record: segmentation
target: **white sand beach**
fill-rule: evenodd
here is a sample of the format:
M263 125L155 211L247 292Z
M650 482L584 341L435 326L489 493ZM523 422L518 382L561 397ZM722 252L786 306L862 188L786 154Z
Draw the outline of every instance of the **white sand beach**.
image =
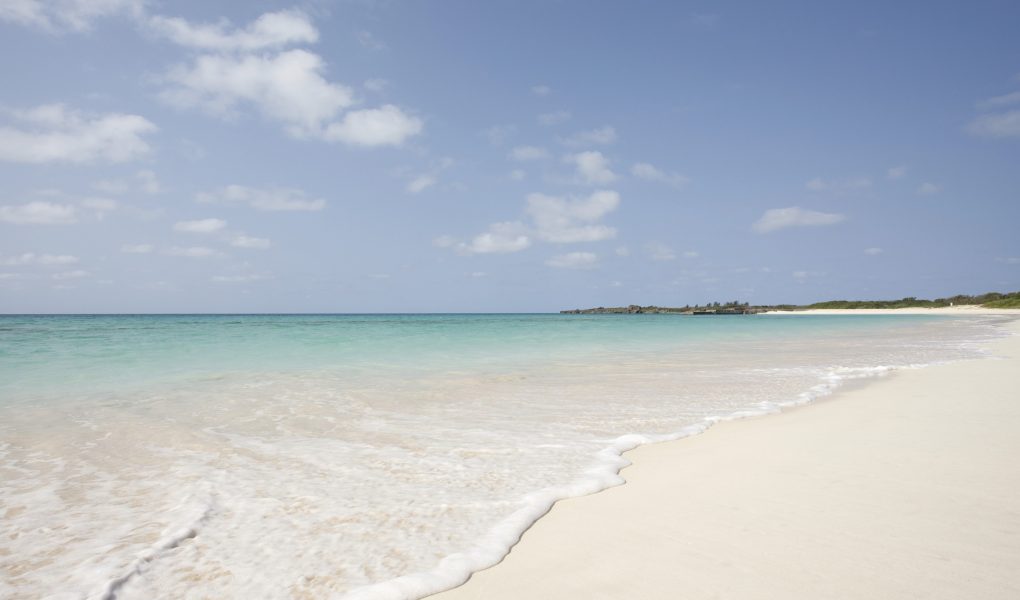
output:
M441 600L549 598L565 599L850 598L1020 599L1020 342L1019 334L991 344L991 358L898 372L785 414L719 424L700 436L639 448L626 455L634 464L623 471L627 484L594 495L560 502L528 531L502 564L476 574L465 585L434 597ZM957 307L936 312L985 313L981 308ZM1020 334L1020 320L1006 326Z
M1017 315L1020 311L1012 309L987 308L976 305L962 305L949 307L927 308L918 307L891 309L811 309L791 311L769 311L759 314L774 315L846 315L850 314L871 315L944 315L949 316L976 315Z

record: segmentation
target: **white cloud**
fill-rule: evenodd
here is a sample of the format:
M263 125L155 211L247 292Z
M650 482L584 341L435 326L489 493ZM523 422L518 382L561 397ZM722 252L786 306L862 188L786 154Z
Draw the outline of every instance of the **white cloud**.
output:
M488 231L474 237L470 242L457 244L458 251L466 254L487 253L512 253L527 249L531 244L531 240L525 231L524 225L516 221L491 224Z
M151 148L142 137L157 130L155 125L141 116L113 113L102 115L90 115L68 108L61 104L52 104L19 111L7 111L7 114L22 124L22 128L0 127L0 161L27 163L67 162L74 163L108 162L117 163L133 160L149 152Z
M90 197L81 200L81 205L86 208L100 212L98 213L113 211L118 207L118 203L111 199Z
M569 111L561 110L540 114L538 117L538 121L543 125L548 126L555 125L567 121L573 116Z
M126 244L121 247L121 252L132 254L146 254L150 253L154 250L154 246L150 244Z
M183 221L177 222L173 227L174 230L179 232L207 234L219 231L226 227L227 223L223 220L214 218L208 218L199 220Z
M1009 257L1005 258L998 258L997 261L1002 262L1006 264L1016 265L1020 265L1020 257Z
M203 203L238 204L246 204L257 210L264 211L319 211L326 207L326 200L320 198L316 199L308 198L304 191L296 189L280 188L261 189L235 185L229 185L214 191L208 192L202 192L196 195L196 201Z
M454 246L457 242L453 236L447 235L443 235L438 237L437 237L432 240L432 245L436 247L442 248L446 248Z
M883 253L885 251L881 248L877 247L869 247L864 250L864 253L870 256L876 256Z
M631 169L631 173L636 177L647 181L660 182L676 188L680 188L689 183L690 179L683 175L675 172L667 173L660 170L651 164L645 163L635 163Z
M580 146L601 145L608 145L613 143L617 140L617 135L614 128L610 126L606 126L596 129L578 132L567 138L560 140L563 144L576 147Z
M552 89L546 85L536 85L531 87L531 91L534 95L541 96L547 96L552 93Z
M35 254L30 252L6 258L0 257L0 265L5 266L25 266L36 265L47 266L75 264L79 262L79 258L72 255Z
M161 193L163 189L154 172L150 170L142 170L136 173L135 177L138 183L138 189L142 192L149 195L153 195Z
M597 267L598 263L598 258L596 254L589 252L573 252L555 256L547 260L545 264L551 267L558 268L589 269Z
M806 182L805 187L809 190L819 192L827 191L840 193L853 191L871 187L872 183L869 178L864 177L840 180L825 180L819 177Z
M929 182L924 182L918 187L917 193L921 195L931 195L939 193L943 189L939 185Z
M141 15L144 9L145 0L2 0L0 4L0 20L40 29L52 33L60 33L66 31L83 32L91 30L94 21L104 18L119 16L127 16L131 17Z
M907 169L905 166L896 166L898 167L889 168L887 171L887 179L900 179L906 175Z
M267 279L267 275L253 274L242 274L240 275L220 275L211 277L211 281L218 283L247 283Z
M514 125L495 125L484 130L483 134L488 138L489 143L495 146L500 146L506 142L511 137L516 134L518 128Z
M199 107L217 115L232 116L236 111L239 104L249 103L258 108L264 116L284 123L286 131L296 137L321 135L325 126L342 111L354 103L353 92L346 86L329 82L322 77L326 65L319 56L305 50L295 49L272 55L248 55L244 56L206 55L197 57L191 65L179 65L171 69L163 79L170 86L161 93L162 99L176 106L186 108Z
M603 185L616 180L617 176L609 169L609 161L601 152L593 151L588 151L566 156L564 160L575 165L579 182L590 185Z
M351 145L368 147L387 146L400 146L409 138L422 132L423 124L421 120L407 114L397 107L389 104L375 109L365 109L348 112L340 122L331 123L326 129L322 137L329 141L340 141Z
M15 224L27 224L48 225L68 224L76 222L76 208L72 205L64 205L43 201L33 201L22 205L12 206L0 206L0 222Z
M1020 91L994 97L979 102L975 105L978 109L985 110L1016 104L1020 104Z
M417 194L432 186L437 183L436 177L432 175L427 174L414 177L406 186L406 191L413 194Z
M364 47L368 49L377 51L386 49L387 47L385 43L380 40L370 32L366 31L361 31L356 34L357 41Z
M788 208L768 209L757 222L753 224L752 229L759 233L768 233L791 227L799 227L822 226L835 224L845 220L845 216L841 214L820 212L803 209L796 207L786 207Z
M265 117L282 122L288 134L299 138L312 137L366 147L401 145L409 138L422 132L423 121L390 104L375 108L350 111L338 120L340 113L354 104L353 92L348 87L327 81L322 75L326 65L320 56L304 50L294 49L274 55L247 55L243 56L211 55L200 56L190 65L180 65L172 69L163 79L170 86L161 93L161 97L171 104L185 108L198 107L219 115L232 116L242 104L254 105Z
M318 39L318 32L306 14L295 10L265 13L243 29L231 29L228 22L193 24L183 19L161 16L152 16L147 23L153 32L170 40L179 45L196 49L218 51L253 51L270 49L298 43L315 43Z
M386 79L378 78L364 80L363 87L368 90L377 93L383 93L389 85L389 83Z
M517 146L510 151L510 156L513 160L520 161L527 161L544 159L549 157L549 152L544 148L533 146Z
M672 248L660 242L650 242L645 245L645 249L652 260L661 261L667 261L676 259L676 255Z
M566 198L534 193L528 195L526 210L534 222L536 234L539 238L552 243L568 243L602 241L616 236L616 228L594 223L617 208L620 202L619 194L615 191L599 190L584 198Z
M219 253L212 249L205 247L198 246L186 247L178 247L174 246L167 250L166 253L171 256L175 256L191 258L207 258L219 256Z
M700 252L692 250L687 250L689 251L684 251L682 255L685 258L696 258L700 256Z
M526 172L521 169L515 169L511 171L509 176L511 180L518 181L523 181L526 177Z
M796 271L792 272L792 277L796 279L803 280L809 277L810 273L806 271Z
M154 172L150 170L140 170L131 178L123 178L97 181L92 185L96 189L107 194L120 195L132 192L140 193L148 195L155 195L163 192L162 186Z
M54 273L51 277L56 280L60 280L75 279L87 277L91 274L87 271L83 270L76 270Z
M268 248L272 245L269 239L248 236L243 234L238 234L231 239L230 244L235 247L246 248L256 248L261 249Z
M615 249L615 254L618 256L625 257L630 255L630 249L626 246L620 246Z
M1005 112L980 116L968 125L967 129L971 134L984 137L999 138L1020 136L1020 110L1013 110Z

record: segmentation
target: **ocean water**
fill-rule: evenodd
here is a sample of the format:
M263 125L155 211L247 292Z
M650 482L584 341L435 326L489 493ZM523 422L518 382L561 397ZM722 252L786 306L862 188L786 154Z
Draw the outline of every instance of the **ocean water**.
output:
M770 412L830 393L847 380L982 355L984 342L1001 334L995 317L824 316L495 315L0 316L0 598L418 598L460 583L472 572L497 562L526 528L559 498L590 493L621 483L622 452L638 444L698 433L717 420Z

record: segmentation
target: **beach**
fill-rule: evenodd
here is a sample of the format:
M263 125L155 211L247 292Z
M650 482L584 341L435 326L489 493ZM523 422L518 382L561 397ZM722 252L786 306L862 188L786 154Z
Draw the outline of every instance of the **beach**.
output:
M1016 388L1015 363L984 358L1005 336L1010 316L925 314L725 316L504 314L482 315L89 315L3 317L5 352L0 374L0 597L173 598L198 594L220 598L287 597L413 600L472 581L453 593L475 597L671 597L680 587L709 597L720 580L766 586L756 571L794 581L789 569L839 582L810 560L878 572L899 555L908 584L932 568L896 543L975 567L937 569L961 580L963 573L996 583L987 566L1006 563L1001 544L986 552L987 532L1011 530L995 499L1016 496L1006 458L1017 455L1007 438L1017 427L1000 409ZM941 403L914 388L947 368L947 382L934 381ZM870 395L902 381L905 391L857 402L854 389ZM970 526L972 544L962 544L953 528L962 520ZM567 589L521 589L527 580L553 586L560 577ZM948 514L917 502L930 497L960 512ZM899 520L906 505L929 521ZM818 532L847 531L852 537L826 538ZM930 487L901 487L916 480Z
M475 574L464 586L433 596L438 600L525 598L1020 598L1020 471L1016 464L1020 449L1020 320L1005 325L1015 335L989 344L989 358L898 371L783 414L717 424L702 435L637 448L625 455L634 464L621 472L627 483L595 495L561 501L529 530L500 565Z

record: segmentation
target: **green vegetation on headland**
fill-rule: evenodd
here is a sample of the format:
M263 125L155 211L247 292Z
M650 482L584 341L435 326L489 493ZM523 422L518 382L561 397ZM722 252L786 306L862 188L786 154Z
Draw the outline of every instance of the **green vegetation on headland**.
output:
M975 296L959 295L931 300L909 297L898 300L867 300L859 301L837 300L821 302L807 305L752 305L746 302L733 301L725 303L714 302L703 306L699 305L678 307L668 307L631 305L623 307L602 307L583 309L562 310L561 314L750 314L767 311L784 310L790 311L814 309L887 309L910 308L935 308L965 305L976 305L989 308L1020 308L1020 292L1003 293L991 292Z

